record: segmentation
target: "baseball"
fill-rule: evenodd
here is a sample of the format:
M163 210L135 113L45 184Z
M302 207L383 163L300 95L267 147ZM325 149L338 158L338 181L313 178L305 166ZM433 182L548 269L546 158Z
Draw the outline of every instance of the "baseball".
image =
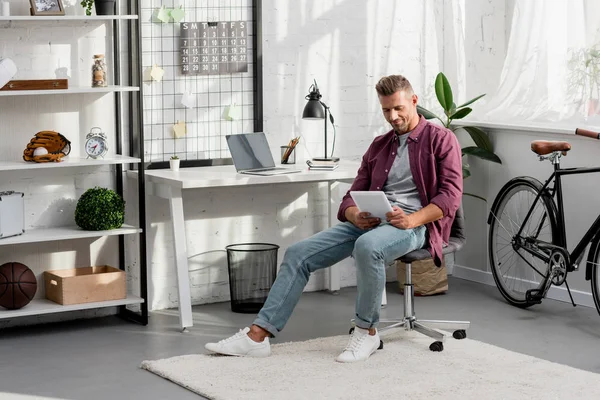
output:
M46 148L42 147L39 147L35 149L33 153L34 156L39 156L48 154L48 152Z

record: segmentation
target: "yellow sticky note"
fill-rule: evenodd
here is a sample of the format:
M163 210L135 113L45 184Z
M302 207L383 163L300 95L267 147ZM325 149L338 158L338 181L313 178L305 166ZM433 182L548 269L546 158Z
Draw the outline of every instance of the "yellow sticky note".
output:
M175 138L180 138L186 135L187 131L187 130L185 122L180 122L179 120L173 127L173 133Z
M155 64L152 68L150 74L152 78L153 79L158 82L160 82L161 81L164 74L164 70Z
M229 106L227 111L226 114L226 118L229 120L236 120L240 118L241 116L240 108L234 103Z
M170 18L170 15L169 10L167 10L163 5L159 11L158 11L157 15L157 19L165 23L169 22Z
M173 18L174 22L179 23L185 16L185 11L183 8L183 6L180 6L180 8L176 8L170 11L170 16Z

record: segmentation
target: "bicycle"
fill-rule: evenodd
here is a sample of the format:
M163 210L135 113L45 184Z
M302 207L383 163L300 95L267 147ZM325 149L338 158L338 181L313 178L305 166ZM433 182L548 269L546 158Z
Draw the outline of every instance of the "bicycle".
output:
M523 176L513 178L504 185L494 200L487 221L489 228L489 256L491 268L496 285L504 298L512 305L523 308L538 304L545 298L552 285L559 286L565 284L573 306L576 306L567 281L568 273L578 270L586 249L590 245L586 266L585 280L591 281L593 298L598 314L600 311L600 214L595 220L571 253L567 248L562 186L562 176L600 172L600 167L584 168L560 168L560 158L567 155L572 146L567 141L548 141L536 140L531 142L531 148L538 156L540 161L549 160L553 165L554 171L543 184L533 177ZM600 133L578 128L574 134L600 140Z

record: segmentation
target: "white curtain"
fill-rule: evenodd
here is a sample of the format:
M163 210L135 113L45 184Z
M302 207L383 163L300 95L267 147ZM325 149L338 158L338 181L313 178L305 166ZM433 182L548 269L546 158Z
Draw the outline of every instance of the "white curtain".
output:
M594 66L587 62L595 48L600 50L598 30L600 27L599 0L514 0L514 10L511 24L506 56L498 89L495 93L488 97L487 102L478 112L477 118L484 120L509 122L524 121L565 122L595 122L600 114L596 115L595 105L599 97L597 91L600 87L600 70L596 77L592 76ZM600 66L600 52L598 59L591 59Z

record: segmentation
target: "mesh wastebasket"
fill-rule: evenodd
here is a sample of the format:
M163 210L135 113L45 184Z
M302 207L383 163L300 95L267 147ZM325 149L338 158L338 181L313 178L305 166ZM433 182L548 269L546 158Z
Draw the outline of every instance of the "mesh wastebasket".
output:
M261 309L276 278L278 245L263 243L245 243L226 246L227 254L230 289L232 311L240 313L256 313Z

